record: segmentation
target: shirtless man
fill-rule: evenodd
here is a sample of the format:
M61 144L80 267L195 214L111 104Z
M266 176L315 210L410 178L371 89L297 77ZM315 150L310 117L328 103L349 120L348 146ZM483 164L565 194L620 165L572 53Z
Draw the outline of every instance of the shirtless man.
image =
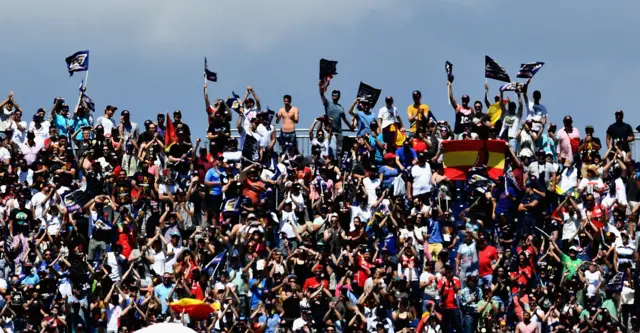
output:
M280 108L276 116L276 123L279 123L282 119L281 135L280 133L279 142L280 146L284 153L284 147L287 147L287 143L290 143L290 147L296 144L296 136L295 127L298 122L299 118L299 112L298 108L291 105L291 96L286 94L283 98L284 107Z

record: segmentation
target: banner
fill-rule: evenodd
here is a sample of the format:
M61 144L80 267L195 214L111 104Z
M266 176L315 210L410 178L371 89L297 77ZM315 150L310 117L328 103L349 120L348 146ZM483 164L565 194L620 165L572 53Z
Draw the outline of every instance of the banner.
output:
M517 75L517 78L533 78L533 77L541 68L544 64L544 62L532 62L525 64L521 64L521 67Z
M524 85L520 82L511 82L506 84L505 84L500 87L500 91L521 91Z
M482 167L486 167L488 176L492 179L495 180L504 175L505 161L505 155L507 147L506 142L502 140L452 140L450 141L443 141L442 146L444 151L443 158L443 164L445 171L445 176L451 180L467 180L467 173L473 168Z
M77 72L86 71L88 70L89 62L89 53L88 49L83 51L79 51L68 57L65 60L69 74L73 77L73 73Z
M507 82L511 82L511 80L505 69L498 64L498 63L488 56L485 56L485 78L493 79L495 80Z
M68 212L72 213L78 210L82 209L83 206L88 203L91 199L84 191L80 190L76 190L63 194L63 200Z
M177 139L177 138L174 126L170 115L167 111L166 117L167 125L166 123L165 140L165 148L167 152L169 148L169 147L178 140Z
M381 89L377 89L369 85L362 82L360 82L360 86L359 87L357 96L358 98L362 98L368 101L370 104L371 109L373 109L379 98L381 94Z
M192 298L183 298L176 302L170 303L169 305L172 311L176 313L182 313L183 311L188 314L191 319L196 320L203 320L208 319L210 314L214 312L214 309L212 305L200 300Z

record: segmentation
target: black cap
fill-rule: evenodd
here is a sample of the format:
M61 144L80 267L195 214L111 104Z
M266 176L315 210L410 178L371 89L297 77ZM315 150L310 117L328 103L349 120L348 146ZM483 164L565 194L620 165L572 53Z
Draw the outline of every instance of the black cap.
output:
M335 90L332 91L332 95L339 95L341 94L340 90L335 89Z
M150 120L145 120L144 124L145 126L146 127L147 127L153 122Z
M130 114L129 110L123 110L121 113L122 116L130 116Z
M173 112L174 116L176 115L180 115L181 117L181 111L180 110L176 110Z
M165 119L165 115L163 113L159 113L157 116L157 119Z
M421 97L421 92L418 90L414 90L413 92L413 96L417 97Z
M392 96L389 96L385 97L385 102L388 103L393 103L393 101L394 101Z
M107 104L106 109L109 110L117 111L118 108L114 106L110 105L108 105Z
M569 115L568 115L564 117L563 120L564 121L572 121L572 117Z

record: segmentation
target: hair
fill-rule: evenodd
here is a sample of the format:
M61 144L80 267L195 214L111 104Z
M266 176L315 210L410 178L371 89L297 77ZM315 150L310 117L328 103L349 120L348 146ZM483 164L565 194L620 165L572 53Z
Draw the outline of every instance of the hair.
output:
M283 96L283 100L288 99L291 103L292 99L291 95L286 94L286 95Z
M477 100L475 101L474 102L474 107L476 104L480 104L482 107L483 103L481 101Z
M541 92L537 90L533 92L533 96L534 100L538 100L541 99L542 95L541 97Z

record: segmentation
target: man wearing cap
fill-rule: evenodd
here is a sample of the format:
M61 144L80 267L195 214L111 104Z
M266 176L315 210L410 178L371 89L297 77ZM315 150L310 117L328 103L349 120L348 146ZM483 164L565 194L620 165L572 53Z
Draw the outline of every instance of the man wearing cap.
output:
M624 114L622 110L617 110L615 113L615 122L608 127L606 134L606 139L607 149L610 149L613 144L621 150L625 152L630 153L630 148L629 143L633 142L635 138L632 127L627 123L623 121Z
M395 131L399 131L397 126L394 132L388 127L399 122L400 132L404 133L405 129L402 120L397 111L397 107L393 106L394 100L392 96L386 96L385 99L385 105L379 109L377 117L378 126L378 130L382 133L385 138L385 142L391 147L389 148L395 148Z
M571 116L568 115L564 117L563 122L564 127L558 131L558 160L567 160L572 162L574 154L578 152L579 145L580 141L580 134L579 130L575 127L573 127L573 121Z
M175 110L173 114L174 119L173 122L174 126L176 130L182 130L184 131L186 136L187 136L187 142L191 143L191 134L189 126L186 123L182 122L182 115L180 110Z
M330 103L325 96L325 89L322 79L319 83L319 90L322 102L325 109L325 115L328 119L323 120L330 125L329 134L329 138L331 141L331 136L335 136L335 155L338 160L342 160L343 142L343 137L341 124L342 120L351 130L351 125L347 119L343 106L339 102L341 94L339 90L333 90L331 97L332 99Z
M452 106L456 114L454 129L454 134L456 135L457 139L461 139L464 132L467 126L471 124L472 118L474 111L469 105L470 99L468 95L463 95L461 99L461 105L458 104L453 94L451 82L447 82L449 97Z
M429 114L430 110L428 105L421 103L421 93L418 89L412 92L413 104L408 106L407 111L408 119L410 123L409 136L413 136L418 128L425 125L429 118Z
M581 140L579 150L581 154L581 159L583 163L588 164L592 164L592 153L599 153L601 146L601 142L599 138L593 136L594 131L594 127L591 125L587 125L585 128L585 139Z
M362 136L366 134L371 132L369 124L370 124L376 120L376 116L371 111L370 101L366 100L365 98L357 97L351 106L349 110L349 114L356 120L357 132L357 136ZM357 107L356 111L353 110Z
M240 111L244 114L244 118L243 125L246 129L250 127L250 123L253 119L257 117L258 112L262 109L261 106L260 100L255 92L251 86L248 86L246 90L246 94L243 100L242 104L243 106ZM253 95L253 98L249 97Z
M537 159L526 167L525 170L524 182L531 178L531 176L535 176L544 187L546 189L550 189L555 191L556 179L556 167L551 163L546 160L546 155L543 150L539 150L536 154Z
M569 249L568 256L561 251L558 247L555 242L550 240L549 243L550 247L550 251L548 253L564 266L562 272L563 276L567 273L566 280L570 280L577 271L583 262L581 259L577 258L578 250L577 246L571 246Z
M120 123L121 129L121 133L124 137L125 142L130 139L137 140L139 135L139 131L137 123L131 121L130 114L129 110L124 110L121 112Z

